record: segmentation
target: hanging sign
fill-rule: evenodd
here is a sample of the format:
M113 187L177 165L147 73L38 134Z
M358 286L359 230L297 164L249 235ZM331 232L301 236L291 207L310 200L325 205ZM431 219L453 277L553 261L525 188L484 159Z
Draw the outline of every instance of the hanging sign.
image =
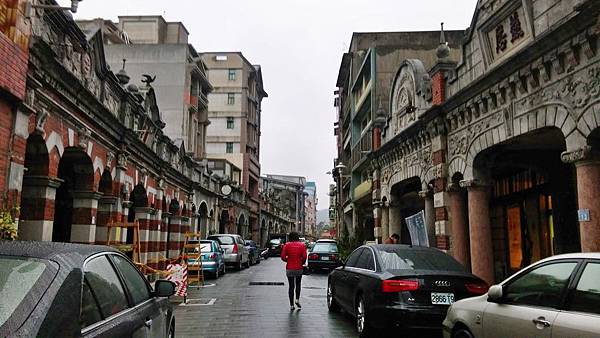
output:
M412 245L417 246L423 246L428 247L429 245L428 237L425 222L425 215L423 210L418 213L406 218L406 223L411 237L411 241Z

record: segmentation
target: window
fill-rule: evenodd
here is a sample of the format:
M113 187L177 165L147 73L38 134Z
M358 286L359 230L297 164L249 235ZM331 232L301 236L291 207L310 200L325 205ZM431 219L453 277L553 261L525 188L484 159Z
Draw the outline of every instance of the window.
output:
M600 307L597 305L600 304L600 263L588 263L580 279L574 292L569 310L588 313L600 314Z
M360 248L356 250L348 257L346 264L346 266L351 267L353 267L357 266L357 263L363 250L364 249Z
M378 250L380 257L381 268L384 270L439 270L464 272L464 267L450 256L437 250L425 249L420 250L391 248L383 248Z
M99 307L91 292L90 288L87 282L85 281L83 282L82 297L81 311L80 320L80 324L81 328L84 328L102 320L102 319Z
M115 255L110 256L114 261L117 268L123 276L125 284L131 295L134 304L137 305L149 299L150 299L150 291L146 282L142 276L141 276L136 267L134 267L131 263L121 256Z
M233 93L228 93L227 100L227 104L230 105L234 105L235 103L235 94Z
M316 243L311 251L314 252L333 253L338 253L338 248L336 243Z
M208 239L217 241L222 245L230 245L234 244L234 239L230 236L215 236L213 237L209 237Z
M228 80L233 81L236 79L236 70L234 69L229 69L228 72Z
M226 153L233 153L233 143L231 142L227 142L226 145Z
M234 118L232 117L227 117L227 121L226 128L229 129L234 129Z
M0 288L0 295L2 295L2 301L0 307L0 332L3 332L2 328L5 324L9 325L11 316L19 311L27 311L33 308L41 296L48 286L54 275L49 274L48 266L42 262L36 261L32 259L17 257L13 258L0 256Z
M103 316L105 318L115 314L127 308L128 304L123 288L112 266L106 256L100 256L89 261L84 268L85 272L85 280L89 286L94 297L97 302Z
M522 305L528 305L555 308L559 305L563 291L577 263L575 262L563 262L541 266L523 275L505 287L505 301L511 304Z
M356 267L359 268L370 270L375 270L374 260L372 251L369 249L364 249L362 254L358 260Z

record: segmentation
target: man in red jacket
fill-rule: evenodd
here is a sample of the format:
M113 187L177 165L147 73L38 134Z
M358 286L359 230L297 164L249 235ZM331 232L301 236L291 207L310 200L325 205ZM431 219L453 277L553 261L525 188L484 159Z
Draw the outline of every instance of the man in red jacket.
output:
M291 232L288 236L289 242L284 245L281 254L281 259L285 262L287 262L286 267L286 275L288 279L289 288L288 292L291 312L295 309L294 304L299 310L301 307L299 300L301 288L301 282L303 271L303 266L307 258L305 243L299 241L299 234L296 232ZM295 291L295 301L294 298L294 289Z

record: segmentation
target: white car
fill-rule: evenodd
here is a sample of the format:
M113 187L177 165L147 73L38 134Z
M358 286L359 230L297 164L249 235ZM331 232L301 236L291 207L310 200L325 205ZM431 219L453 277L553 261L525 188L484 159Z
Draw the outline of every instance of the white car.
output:
M457 301L448 310L443 326L445 338L490 338L523 337L557 338L572 337L582 338L600 337L600 253L578 253L554 256L540 261L523 269L499 284L491 287L486 295Z

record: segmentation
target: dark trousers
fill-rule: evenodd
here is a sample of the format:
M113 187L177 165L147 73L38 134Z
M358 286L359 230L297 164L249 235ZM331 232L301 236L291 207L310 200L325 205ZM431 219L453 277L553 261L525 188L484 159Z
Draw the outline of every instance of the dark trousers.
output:
M302 276L297 276L293 277L287 276L289 288L288 293L289 296L290 306L294 306L294 298L298 299L299 299L300 295L301 287L301 282ZM295 290L295 298L294 297L294 288Z

